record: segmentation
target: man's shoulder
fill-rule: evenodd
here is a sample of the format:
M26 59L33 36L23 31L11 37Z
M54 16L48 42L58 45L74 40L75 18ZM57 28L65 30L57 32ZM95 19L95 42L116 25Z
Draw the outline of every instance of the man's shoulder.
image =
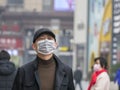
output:
M71 70L72 68L66 64L63 63L65 67L67 70Z
M66 72L72 71L72 68L68 65L62 62L61 63L63 67Z
M66 68L71 69L69 68L71 67L66 64L62 62L62 60L57 57L56 61L57 61L58 64Z
M61 61L61 59L59 59L56 55L55 58L57 62L58 65L66 70L68 70L68 71L72 69L71 67Z

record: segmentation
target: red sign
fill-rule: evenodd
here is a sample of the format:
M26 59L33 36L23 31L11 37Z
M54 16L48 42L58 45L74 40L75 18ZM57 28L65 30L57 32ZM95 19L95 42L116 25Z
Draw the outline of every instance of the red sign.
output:
M8 26L5 24L1 26L1 30L4 31L8 30Z
M0 37L0 48L11 49L11 48L16 49L22 49L23 47L23 42L21 38L7 37Z
M16 24L12 26L11 29L12 30L18 32L20 29L20 27Z
M20 30L20 26L18 24L14 24L10 26L9 26L5 24L4 24L0 26L1 30L4 31L13 31L18 32Z

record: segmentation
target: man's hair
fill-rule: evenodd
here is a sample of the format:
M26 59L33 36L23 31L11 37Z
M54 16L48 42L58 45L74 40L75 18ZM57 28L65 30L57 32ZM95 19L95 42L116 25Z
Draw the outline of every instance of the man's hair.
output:
M7 51L3 50L1 50L0 53L0 60L10 60L10 55Z
M101 67L106 68L104 69L108 69L108 65L106 59L102 57L98 57L94 59L95 63L98 59L100 62Z

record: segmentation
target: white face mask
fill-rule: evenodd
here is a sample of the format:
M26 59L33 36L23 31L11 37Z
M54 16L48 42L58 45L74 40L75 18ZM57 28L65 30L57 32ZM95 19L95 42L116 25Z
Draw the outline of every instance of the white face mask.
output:
M55 42L56 41L52 40L44 39L46 40L42 40L37 42L37 46L38 48L37 49L39 53L46 55L53 53L56 48L55 43Z
M93 69L94 71L98 71L100 68L100 64L94 64Z

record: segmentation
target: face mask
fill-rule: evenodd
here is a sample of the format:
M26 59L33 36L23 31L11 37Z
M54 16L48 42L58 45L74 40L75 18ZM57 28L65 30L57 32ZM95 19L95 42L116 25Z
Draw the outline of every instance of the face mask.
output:
M100 68L100 64L94 64L93 69L94 71L98 71Z
M46 55L53 53L56 48L55 43L55 41L54 40L50 40L46 39L44 40L38 41L37 46L38 44L38 49L37 49L39 53Z

